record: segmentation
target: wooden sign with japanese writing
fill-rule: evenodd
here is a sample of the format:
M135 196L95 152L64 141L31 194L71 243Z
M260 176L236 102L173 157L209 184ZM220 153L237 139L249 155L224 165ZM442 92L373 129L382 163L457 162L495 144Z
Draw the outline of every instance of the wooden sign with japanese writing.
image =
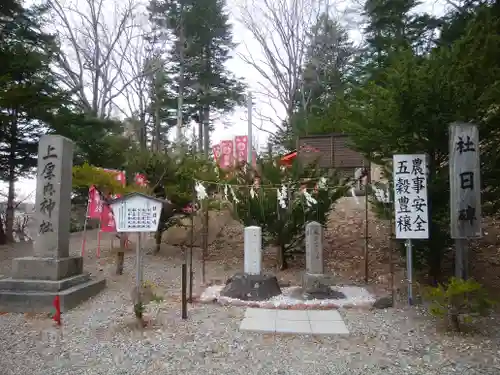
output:
M401 239L427 239L429 236L428 213L427 194L427 166L425 154L416 154L414 155L393 155L394 200L395 214L395 227L396 238Z
M155 198L138 193L133 193L124 197L116 199L110 203L113 212L116 224L116 230L119 232L156 232L158 228L163 204L163 201Z
M450 197L451 238L458 239L474 238L481 237L481 196L480 173L479 136L477 125L465 123L452 123L449 129L449 145Z

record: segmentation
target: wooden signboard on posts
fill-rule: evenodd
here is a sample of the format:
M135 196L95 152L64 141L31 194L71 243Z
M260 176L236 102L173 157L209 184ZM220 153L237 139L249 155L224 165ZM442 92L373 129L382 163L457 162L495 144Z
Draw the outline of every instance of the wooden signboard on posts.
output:
M481 200L480 167L479 135L477 126L469 123L452 123L449 128L449 155L450 187L450 226L451 238L455 239L455 276L467 280L469 273L468 239L481 237Z
M465 123L452 123L449 129L449 146L450 196L451 238L456 239L468 239L481 237L481 196L480 173L479 134L476 125Z

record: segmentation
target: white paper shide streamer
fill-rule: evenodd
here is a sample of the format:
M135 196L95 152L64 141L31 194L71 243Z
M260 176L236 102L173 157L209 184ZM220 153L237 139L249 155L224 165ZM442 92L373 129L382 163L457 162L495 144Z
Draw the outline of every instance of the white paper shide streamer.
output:
M279 206L284 209L287 208L286 200L287 198L287 189L285 185L283 185L282 184L281 189L277 189L277 198Z
M382 203L390 203L391 200L390 197L388 190L387 190L380 188L376 187L374 188L375 192L375 197L377 200L378 201Z
M312 206L317 204L317 200L311 196L311 195L305 188L303 192L303 193L306 203L307 207L312 207Z
M235 193L231 185L229 188L232 196L233 197L233 201L236 205L237 204L240 202Z
M197 197L198 200L200 201L205 199L209 196L208 195L205 188L201 182L197 182L195 185L195 189Z
M325 190L327 186L327 179L325 177L321 177L319 180L318 184L318 188L322 190Z

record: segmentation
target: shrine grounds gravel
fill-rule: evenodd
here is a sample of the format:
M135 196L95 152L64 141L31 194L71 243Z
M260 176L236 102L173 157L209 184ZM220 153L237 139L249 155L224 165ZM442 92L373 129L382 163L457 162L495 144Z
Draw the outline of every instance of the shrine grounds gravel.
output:
M0 375L113 375L180 374L255 375L369 374L373 375L402 374L422 375L475 374L500 374L500 334L496 320L491 320L488 337L479 335L469 336L447 335L436 331L436 324L421 310L414 308L367 311L345 310L341 313L351 333L347 336L314 336L261 334L238 331L245 309L240 307L224 307L212 304L195 304L190 310L187 322L180 319L178 291L180 268L172 262L154 262L151 255L146 261L145 276L146 280L172 280L165 292L169 297L165 299L155 327L140 330L135 327L130 299L134 258L127 256L124 278L110 279L108 288L97 297L63 315L62 338L47 316L28 316L17 314L0 314ZM111 271L113 264L103 265L104 271Z
M182 256L178 250L164 251L159 256L145 255L144 279L154 282L165 299L154 326L141 331L135 325L130 294L135 282L134 257L133 252L127 253L123 276L114 276L114 256L103 249L101 260L97 261L90 243L85 262L85 269L95 275L102 274L108 279L107 288L95 298L64 314L62 329L57 329L46 315L0 314L0 375L160 375L164 374L197 375L209 374L226 375L331 375L404 375L500 375L500 328L498 315L482 322L481 326L485 332L468 335L445 334L436 329L436 323L420 308L405 308L373 311L341 310L341 314L351 335L323 336L280 335L243 332L238 329L246 309L240 307L225 307L213 304L196 304L190 307L187 321L180 319L180 267ZM32 247L28 245L24 248L17 248L13 255L1 248L0 273L8 275L12 256L26 256ZM210 277L224 279L227 275L219 276L216 265L210 263L206 268ZM80 236L72 240L73 253L79 253ZM195 273L200 275L200 263L197 257ZM226 270L229 275L234 270Z
M426 333L433 331L433 326L413 312L402 310L369 312L343 311L342 315L352 333L348 336L315 337L307 336L268 335L240 332L238 328L244 309L235 307L226 308L214 305L200 305L191 310L188 321L181 321L175 307L166 311L166 323L162 328L146 330L142 335L125 328L125 315L130 316L130 310L115 297L106 292L90 303L65 315L63 335L59 342L53 337L41 337L33 322L28 321L21 315L3 315L0 320L2 331L0 336L1 360L1 374L6 375L28 374L32 375L63 374L81 375L152 374L294 374L298 375L321 374L492 374L499 374L498 337L484 340L472 345L470 337L449 337Z

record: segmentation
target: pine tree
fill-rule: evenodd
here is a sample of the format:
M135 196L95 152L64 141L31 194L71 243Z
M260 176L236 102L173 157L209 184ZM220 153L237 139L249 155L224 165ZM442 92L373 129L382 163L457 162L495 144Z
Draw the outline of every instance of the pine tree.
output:
M303 68L301 87L297 89L296 102L296 111L291 120L293 132L292 141L298 135L317 134L325 132L331 132L333 124L325 127L325 109L328 103L335 100L336 96L344 92L355 52L355 48L349 39L346 31L326 13L320 16L310 33L310 40L306 52L306 62Z
M25 9L21 7L14 7L7 16L2 19L2 38L0 42L0 107L0 179L9 184L5 227L7 240L13 240L14 202L15 181L20 177L28 175L36 165L36 160L38 137L47 131L47 127L43 122L55 109L59 107L63 99L50 68L50 65L56 49L53 37L40 31L44 9L40 7Z
M230 57L230 52L235 46L232 40L231 28L223 0L177 0L171 1L155 0L150 3L150 18L156 28L161 29L172 38L173 47L170 53L169 66L172 80L169 92L173 94L178 92L179 85L183 85L184 97L184 103L183 110L188 118L195 117L200 123L204 120L209 123L209 116L215 113L226 113L242 102L243 85L229 72L225 66ZM209 144L206 139L205 145ZM183 71L181 75L181 66Z

